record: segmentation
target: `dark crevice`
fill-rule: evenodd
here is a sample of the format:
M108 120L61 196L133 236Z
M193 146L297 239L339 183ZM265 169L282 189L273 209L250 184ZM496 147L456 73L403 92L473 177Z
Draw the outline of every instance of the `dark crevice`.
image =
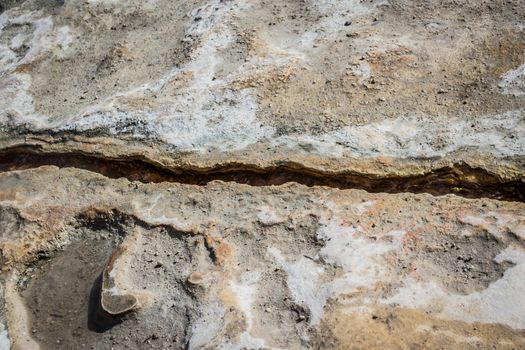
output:
M195 185L204 185L215 180L245 184L253 186L275 186L293 182L309 186L325 186L341 189L361 189L373 193L428 193L434 195L453 194L469 198L487 198L510 201L525 202L525 181L522 179L510 181L501 181L499 177L479 168L474 168L464 164L457 164L451 167L444 167L425 174L402 177L372 177L365 174L347 173L325 173L294 164L286 164L265 168L259 168L236 164L221 165L211 169L168 168L153 164L143 159L135 158L112 159L90 154L74 153L58 153L44 152L34 147L23 146L0 151L0 172L28 169L48 165L54 165L61 168L70 167L83 169L95 172L110 178L126 178L131 181L139 181L145 183L171 182Z
M208 252L209 257L212 262L212 263L216 264L217 262L217 256L214 247L211 246L210 242L206 239L204 239L204 245L206 249Z

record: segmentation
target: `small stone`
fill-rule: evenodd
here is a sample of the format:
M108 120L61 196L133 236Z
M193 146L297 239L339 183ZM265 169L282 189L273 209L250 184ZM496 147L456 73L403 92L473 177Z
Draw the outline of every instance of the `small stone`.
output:
M353 23L350 21L346 21L344 24L344 26L349 26Z
M204 274L200 272L195 272L191 273L187 280L190 284L195 285L199 285L203 283L204 281Z

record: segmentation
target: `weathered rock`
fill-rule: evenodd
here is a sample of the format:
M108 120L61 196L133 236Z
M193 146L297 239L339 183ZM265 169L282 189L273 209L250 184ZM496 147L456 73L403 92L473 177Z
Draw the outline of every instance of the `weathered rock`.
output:
M455 5L437 0L426 4L402 0L364 3L357 1L266 3L247 1L69 1L62 4L30 0L3 12L0 23L2 85L0 89L0 148L32 144L46 151L94 153L108 157L140 157L172 167L210 168L222 164L248 164L262 168L290 162L325 171L350 171L379 176L407 175L464 163L490 171L504 179L523 178L524 130L523 64L525 48L523 28L525 5L520 1L489 9L483 4L462 1ZM346 37L350 30L360 36Z
M141 235L137 234L127 235L124 242L117 247L111 256L102 274L101 302L101 306L103 310L111 315L120 315L141 307L148 301L148 294L141 291L135 291L129 280L131 276L128 276L131 263L130 261L137 247Z
M520 0L494 4L477 1L391 1L116 0L12 0L0 2L0 229L0 349L153 348L291 349L414 348L525 348L525 40L525 2Z
M296 186L260 187L218 182L202 187L166 183L149 185L108 179L84 170L46 168L1 174L2 210L12 213L2 219L11 229L1 236L5 270L12 278L7 281L6 303L22 300L26 314L7 311L7 324L28 325L9 329L14 345L24 346L21 334L32 334L42 348L51 348L59 338L64 348L76 348L82 343L105 347L117 341L120 347L140 347L147 337L153 347L164 348L168 346L253 348L386 347L408 346L467 347L524 347L525 309L525 278L525 204L519 203L407 194L369 194L363 191ZM87 325L89 295L82 285L95 283L96 276L102 272L115 278L101 290L119 286L119 295L140 295L134 292L147 292L149 303L99 334L90 331ZM100 243L124 240L106 253L110 262L106 268L93 269L93 280L78 279L76 274L61 274L61 270L74 271L79 261L83 267L106 262L77 248L97 239ZM259 215L270 207L281 220L270 225L261 222ZM105 306L108 312L119 314L135 308L134 303ZM45 320L46 309L59 315L50 326ZM67 300L84 306L70 315ZM49 259L37 261L38 251L50 251ZM188 284L202 284L206 288L189 288ZM162 261L162 269L147 261ZM53 306L41 309L40 301Z

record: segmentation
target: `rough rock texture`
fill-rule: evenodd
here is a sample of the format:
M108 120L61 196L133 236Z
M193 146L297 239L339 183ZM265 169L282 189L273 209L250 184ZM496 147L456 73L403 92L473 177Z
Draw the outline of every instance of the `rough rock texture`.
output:
M341 1L130 1L88 0L54 1L28 0L0 14L0 98L1 146L38 145L47 150L94 152L113 157L139 155L168 166L210 167L220 163L240 162L264 167L283 162L296 162L310 167L332 171L349 170L369 174L408 174L459 163L482 167L508 180L522 177L525 127L523 121L525 44L524 39L525 5L523 1L490 2L452 1Z
M407 0L237 0L0 0L0 333L0 349L216 349L380 349L447 348L525 349L525 1Z
M521 203L461 199L453 196L435 197L428 195L371 195L363 191L314 188L291 184L279 187L254 187L216 182L204 187L163 183L150 185L108 179L84 170L45 168L2 174L2 221L7 228L2 237L7 312L5 316L13 344L26 349L38 344L43 348L79 348L83 344L97 348L140 348L146 343L155 348L278 348L285 349L316 348L409 347L520 348L524 346L525 310L525 205ZM100 289L114 299L101 306L113 315L123 313L121 318L105 316L100 312ZM99 285L107 276L118 283ZM133 314L113 311L138 308ZM105 261L113 267L103 272Z

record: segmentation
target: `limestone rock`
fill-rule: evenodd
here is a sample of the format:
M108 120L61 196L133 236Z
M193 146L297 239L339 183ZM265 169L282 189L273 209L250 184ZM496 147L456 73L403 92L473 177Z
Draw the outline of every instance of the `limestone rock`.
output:
M441 197L410 194L370 194L363 191L333 189L290 184L278 187L254 187L232 183L215 182L205 187L167 183L149 185L109 179L86 171L46 167L0 175L0 186L5 190L1 205L12 213L1 218L12 229L2 235L4 267L17 281L5 295L7 304L22 303L27 309L26 316L6 310L8 324L28 325L10 329L11 339L16 342L35 328L34 339L44 348L52 347L59 338L64 347L74 348L83 343L109 347L116 338L120 347L137 347L147 339L155 347L164 348L170 344L175 347L290 348L346 347L356 345L364 347L427 346L497 347L503 343L523 346L524 315L525 209L524 203L464 199L452 195ZM109 327L107 323L95 323L84 296L102 272L102 307L112 315L132 311ZM260 212L269 205L277 216L290 220L270 225L260 222ZM109 292L120 297L117 303L103 301ZM47 312L57 315L52 325L45 321ZM49 258L37 259L40 251L49 251ZM188 284L202 285L206 288L189 288ZM101 296L92 291L95 303ZM67 329L77 329L74 337ZM136 304L147 305L136 310ZM62 302L49 304L49 299Z
M0 330L0 349L292 349L525 348L525 2L373 0L292 1L216 0L11 0L0 2Z

